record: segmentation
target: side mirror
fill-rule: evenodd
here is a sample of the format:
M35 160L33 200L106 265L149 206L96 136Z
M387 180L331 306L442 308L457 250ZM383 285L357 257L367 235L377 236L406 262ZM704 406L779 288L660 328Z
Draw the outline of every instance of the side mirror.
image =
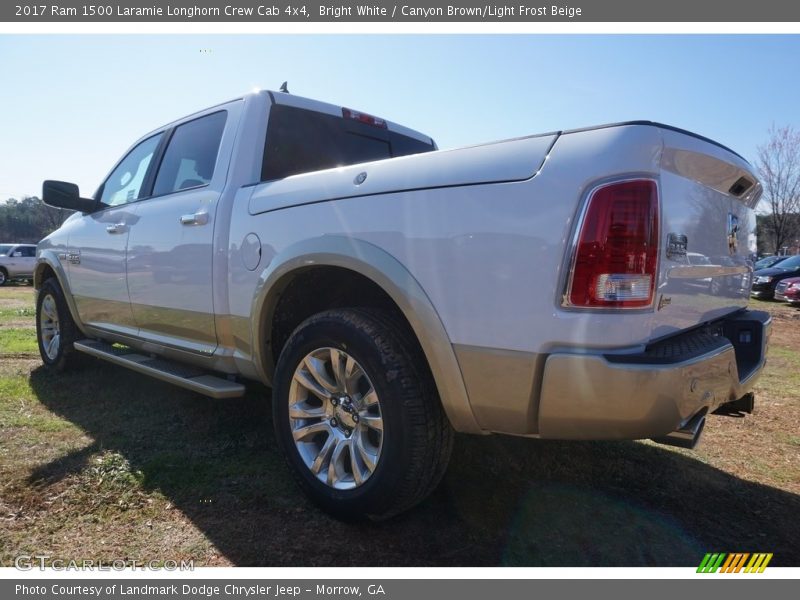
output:
M94 211L96 204L95 199L80 198L79 189L76 184L59 181L48 180L43 182L43 188L42 199L45 204L58 208L63 208L86 213Z
M20 251L15 251L11 256L12 258L21 257L22 257L22 252Z

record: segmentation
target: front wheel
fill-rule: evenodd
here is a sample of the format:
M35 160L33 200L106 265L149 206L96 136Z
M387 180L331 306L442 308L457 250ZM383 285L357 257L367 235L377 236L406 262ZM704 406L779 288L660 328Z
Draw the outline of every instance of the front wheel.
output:
M36 322L37 341L41 357L46 367L58 371L62 371L74 365L77 361L77 353L73 347L73 343L77 338L77 328L71 316L62 290L56 279L50 278L43 283L37 297Z
M417 345L390 312L357 309L342 309L323 312L308 319L295 330L280 355L276 371L273 399L273 419L279 445L300 486L311 499L329 513L342 519L386 518L408 509L423 500L437 485L446 468L452 446L453 432L441 406L431 374Z
M8 275L5 269L1 268L0 269L0 286L4 286L8 281Z

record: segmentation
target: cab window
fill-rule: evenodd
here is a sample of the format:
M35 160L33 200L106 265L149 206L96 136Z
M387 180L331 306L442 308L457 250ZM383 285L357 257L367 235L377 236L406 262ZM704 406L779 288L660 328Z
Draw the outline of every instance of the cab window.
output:
M227 113L222 111L193 120L178 126L170 139L155 180L153 195L156 196L202 186L209 184L213 176L219 148L226 121Z
M357 121L309 110L283 105L272 105L270 112L262 169L262 181L279 179L292 175L431 151L435 149L432 142L423 142L411 137L386 129L377 128Z
M130 151L114 170L103 185L100 201L101 205L108 207L118 206L135 201L140 198L143 192L142 187L149 166L163 134L159 133L145 140Z

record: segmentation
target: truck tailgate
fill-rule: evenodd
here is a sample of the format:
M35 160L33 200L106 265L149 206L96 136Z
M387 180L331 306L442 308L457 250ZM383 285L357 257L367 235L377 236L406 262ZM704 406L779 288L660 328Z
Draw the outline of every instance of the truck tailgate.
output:
M653 338L659 338L745 307L749 298L752 275L752 260L756 250L754 209L761 195L761 187L749 164L733 152L706 140L679 131L663 128L664 149L661 158L660 194L662 202L662 239Z

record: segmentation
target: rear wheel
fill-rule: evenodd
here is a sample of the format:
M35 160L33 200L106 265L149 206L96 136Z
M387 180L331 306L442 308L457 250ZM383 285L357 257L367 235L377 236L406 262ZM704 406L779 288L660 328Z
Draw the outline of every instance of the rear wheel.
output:
M274 424L279 445L300 486L314 502L335 516L346 519L386 518L410 508L422 500L435 488L444 472L452 448L453 432L444 413L428 368L416 344L389 312L356 309L343 309L323 312L308 319L295 330L281 353L276 372L273 399Z
M77 340L78 330L71 316L62 290L56 279L50 278L45 281L38 293L36 317L37 340L40 353L45 366L57 371L61 371L73 366L78 362L77 352L73 349L73 342Z

